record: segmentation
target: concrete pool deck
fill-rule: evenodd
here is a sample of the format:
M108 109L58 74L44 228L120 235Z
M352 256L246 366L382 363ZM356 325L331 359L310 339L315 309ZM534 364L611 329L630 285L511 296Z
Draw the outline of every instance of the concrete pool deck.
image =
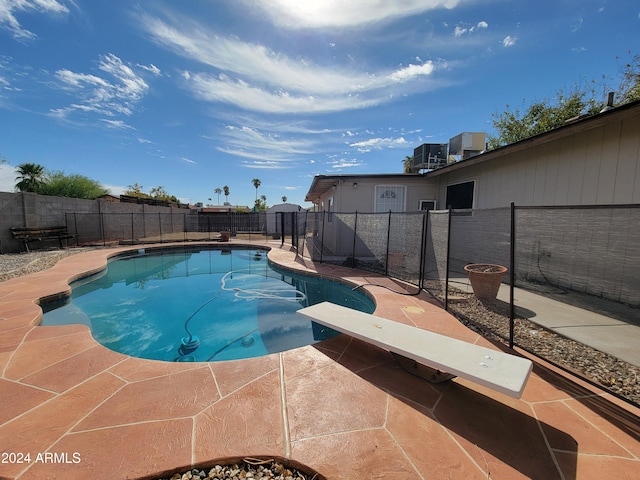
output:
M143 478L229 457L281 457L305 464L330 479L396 478L401 479L569 479L636 478L640 469L640 410L534 359L534 370L520 401L460 379L434 386L401 370L389 353L342 335L315 345L253 359L210 363L168 363L134 358L110 351L96 342L84 326L37 327L41 313L36 299L67 292L69 280L103 268L108 256L132 247L96 250L67 257L49 270L0 282L0 478L38 479ZM491 343L462 325L424 293L416 297L396 294L380 286L365 287L377 302L376 315L496 349ZM357 270L309 262L277 243L270 244L269 258L283 267L339 278L359 284L375 283L400 290L395 281ZM31 461L18 464L19 456L29 453Z

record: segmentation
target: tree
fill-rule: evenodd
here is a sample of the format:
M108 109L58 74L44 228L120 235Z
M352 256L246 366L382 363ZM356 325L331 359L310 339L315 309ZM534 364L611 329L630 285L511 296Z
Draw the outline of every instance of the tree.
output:
M604 96L597 92L596 82L593 81L582 87L575 86L567 95L563 90L559 90L553 99L546 98L531 104L521 110L511 111L508 104L505 112L492 114L492 124L497 133L489 136L488 148L492 149L513 143L545 132L564 125L566 121L584 114L590 115L600 112L606 105ZM621 104L633 101L640 100L640 55L634 55L629 62L622 67L619 77L617 89L603 85L603 91L613 91L616 103Z
M124 195L130 196L139 197L139 198L149 196L145 194L142 191L143 186L138 184L137 182L132 185L128 185L127 190L125 190Z
M223 190L225 197L225 203L228 204L228 197L230 193L230 190L228 186L226 184L223 188Z
M403 173L411 173L415 172L415 168L413 167L413 163L414 157L412 156L407 156L402 160L403 166Z
M46 195L60 196L73 198L94 199L109 193L109 191L103 187L96 181L85 176L76 174L66 175L61 171L47 174L45 182L38 188L38 193Z
M640 100L640 55L635 55L631 57L630 61L626 63L622 69L621 74L622 79L618 91L618 95L620 103L625 103Z
M164 201L178 203L178 199L174 195L170 195L162 185L157 187L151 188L150 193L152 198Z
M217 203L219 206L219 199L221 192L222 194L222 189L220 187L216 187L214 191L215 194L217 194Z
M253 184L256 190L256 201L258 198L258 189L261 184L261 183L260 179L256 178L255 177L252 181Z
M555 102L545 99L533 103L523 110L517 109L510 111L508 104L505 112L492 115L492 123L498 134L494 136L490 134L488 145L491 149L510 144L551 130L564 125L567 120L577 117L583 113L592 114L599 112L603 108L603 103L598 103L593 94L589 95L586 91L576 88L566 96L562 90L557 91Z
M286 203L288 199L287 196L282 196L282 202L285 203Z
M43 166L32 163L25 163L17 166L17 171L19 175L16 179L17 182L15 186L16 190L20 192L31 192L38 193L40 187L44 184L45 178L45 170Z

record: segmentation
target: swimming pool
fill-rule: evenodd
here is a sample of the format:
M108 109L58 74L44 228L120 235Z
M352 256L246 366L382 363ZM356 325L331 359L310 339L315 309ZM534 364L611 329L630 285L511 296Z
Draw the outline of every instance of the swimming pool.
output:
M374 312L375 304L368 296L346 285L319 278L286 271L271 264L267 259L266 250L234 246L230 248L179 248L135 251L110 259L106 270L73 283L71 296L60 301L43 305L43 325L84 324L90 328L95 339L108 348L132 356L163 361L216 361L254 357L287 350L314 343L335 336L337 332L295 315L298 309L324 301L328 301L370 313Z

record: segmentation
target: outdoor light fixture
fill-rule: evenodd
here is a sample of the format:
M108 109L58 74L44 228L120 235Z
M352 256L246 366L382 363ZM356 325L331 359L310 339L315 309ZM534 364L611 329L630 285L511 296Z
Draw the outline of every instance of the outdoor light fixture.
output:
M356 182L353 183L353 188L356 189L357 189L358 185L358 183Z

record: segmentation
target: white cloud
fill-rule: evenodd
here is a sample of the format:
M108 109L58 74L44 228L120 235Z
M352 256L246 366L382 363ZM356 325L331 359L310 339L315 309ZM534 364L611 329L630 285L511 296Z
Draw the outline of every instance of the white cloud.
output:
M189 86L196 97L206 101L230 103L242 109L266 113L310 113L333 112L367 107L377 105L388 100L388 97L358 95L330 96L324 97L311 94L290 93L283 90L269 91L259 86L254 86L242 80L235 81L224 75L216 77L203 74L192 74Z
M249 8L257 7L262 14L266 14L274 24L291 29L318 28L345 28L404 17L439 8L453 8L458 5L459 0L407 0L399 1L377 0L351 0L347 2L340 0L307 1L301 0L243 0Z
M248 168L289 168L295 166L302 156L309 154L309 147L315 143L309 139L284 138L277 134L263 131L247 126L241 126L227 125L224 130L217 135L216 140L222 139L225 146L217 148L224 153L247 159L241 166Z
M186 163L193 164L197 164L197 162L186 157L181 157L180 161L181 160Z
M127 187L114 185L110 185L102 184L103 188L107 189L111 195L117 196L122 195L123 195L125 191L129 190L129 188Z
M37 37L36 34L22 27L17 18L18 14L35 12L36 13L54 15L65 15L69 13L69 8L63 3L56 0L0 0L0 27L10 31L12 35L15 39L32 39Z
M331 112L368 107L388 102L395 87L430 76L437 67L430 61L397 69L382 70L375 73L356 71L347 67L325 67L314 65L303 59L290 57L259 44L242 42L236 38L223 38L190 19L174 17L172 25L154 17L140 16L140 22L155 42L179 55L184 56L216 70L215 74L204 72L182 72L186 85L196 97L207 101L229 103L247 110L277 113L296 113Z
M137 64L135 65L157 76L161 76L161 70L156 66L152 64L148 65Z
M142 77L136 74L132 68L124 64L121 59L111 53L100 57L98 69L112 77L110 80L97 75L73 72L67 69L58 70L55 75L63 89L76 96L78 101L73 103L68 106L51 110L52 115L64 118L75 112L95 113L111 117L119 114L128 116L132 114L137 104L146 94L149 88L147 84ZM118 126L116 122L112 122L110 126Z
M7 192L13 192L15 188L16 180L18 174L15 167L6 163L0 163L0 191Z
M459 37L467 33L468 29L463 27L457 26L456 26L454 30L454 36Z
M135 130L135 128L125 122L121 120L100 119L100 121L104 123L110 128L120 129L125 130Z
M454 30L454 37L460 37L466 34L470 34L480 29L487 29L489 24L485 21L479 21L476 25L470 26L461 25L457 25Z
M517 37L512 36L508 35L502 41L503 46L506 47L511 47L515 45L517 41Z
M266 160L256 160L252 162L244 162L240 165L246 168L259 169L278 169L289 168L276 161Z
M422 75L426 76L431 75L434 70L434 66L433 62L428 61L420 65L416 65L412 64L402 69L396 71L391 74L389 78L394 81L403 82Z
M341 158L341 159L329 162L331 169L336 170L341 170L346 168L350 168L359 167L365 164L361 161L356 160L352 159Z
M380 150L384 148L406 148L407 142L404 137L393 138L389 137L384 138L378 137L377 138L373 138L363 141L350 144L350 146L358 149L358 151L365 153L374 150Z

